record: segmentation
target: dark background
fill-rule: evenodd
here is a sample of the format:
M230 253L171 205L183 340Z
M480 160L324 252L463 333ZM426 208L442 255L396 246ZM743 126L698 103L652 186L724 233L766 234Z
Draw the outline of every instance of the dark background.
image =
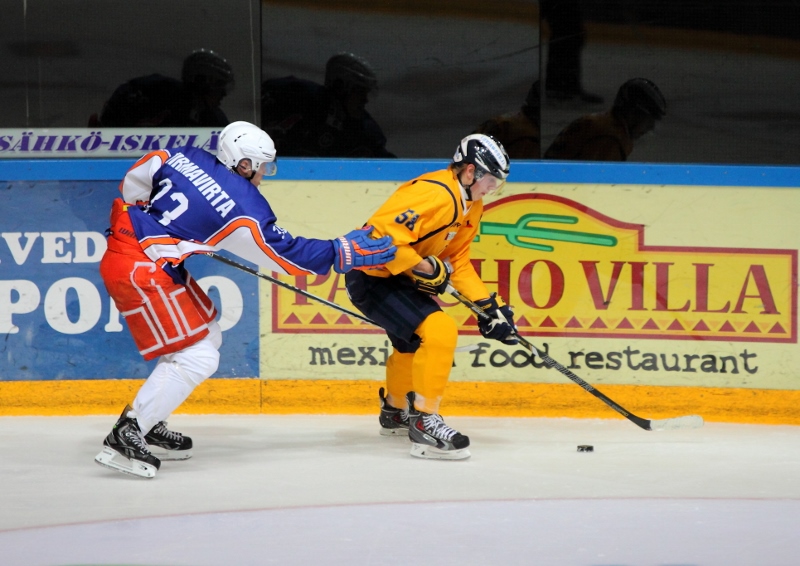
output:
M354 52L370 61L377 73L380 92L366 107L386 134L388 149L401 158L450 158L458 140L492 115L518 110L533 81L543 76L548 54L549 23L540 21L538 3L532 0L456 1L389 0L309 1L242 0L121 3L81 0L35 2L0 0L0 128L83 128L118 85L131 78L156 72L179 78L182 59L199 46L219 52L233 65L237 85L221 105L230 120L260 121L260 83L266 79L289 75L322 82L326 58L341 50ZM658 0L583 0L580 4L584 44L581 54L583 88L604 98L603 104L543 100L540 111L542 149L546 149L559 130L578 116L608 109L620 84L631 77L648 77L659 85L667 100L669 110L654 132L636 146L629 160L646 162L695 163L798 164L800 152L800 2L784 0L672 1Z
M799 39L800 35L800 4L793 0L725 0L692 1L680 0L651 0L647 1L627 0L586 1L581 4L586 21L625 24L630 24L728 32L741 35L763 35Z

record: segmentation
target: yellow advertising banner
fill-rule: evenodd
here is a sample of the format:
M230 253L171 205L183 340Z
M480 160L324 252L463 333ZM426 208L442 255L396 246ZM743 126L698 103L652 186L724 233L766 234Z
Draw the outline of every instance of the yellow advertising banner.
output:
M684 247L645 245L645 226L627 223L603 215L575 201L553 195L535 194L505 198L487 207L481 224L479 240L473 246L473 259L485 282L496 283L499 293L516 307L517 324L522 332L529 330L540 338L558 336L617 338L655 338L665 340L710 340L756 342L796 342L797 250Z
M592 383L800 389L796 369L800 364L797 336L797 213L800 209L800 190L762 188L509 184L503 193L487 203L478 236L472 247L472 262L488 286L513 306L520 332L555 359ZM293 292L262 281L261 376L266 379L380 379L391 347L384 334L370 325ZM329 239L363 223L399 183L348 183L344 192L341 182L273 182L267 193L282 226L294 234ZM521 349L483 340L471 312L447 296L440 298L444 310L460 324L460 346L451 380L561 383L564 378ZM289 283L352 311L341 275L333 273L319 276L282 278ZM314 205L298 208L297 202Z

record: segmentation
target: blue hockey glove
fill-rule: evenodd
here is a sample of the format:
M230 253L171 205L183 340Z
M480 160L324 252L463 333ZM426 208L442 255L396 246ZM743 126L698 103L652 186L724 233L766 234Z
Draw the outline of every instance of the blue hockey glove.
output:
M332 241L334 246L335 258L333 268L338 273L345 273L353 269L362 270L378 268L395 258L396 248L392 243L391 237L385 236L378 239L373 239L369 236L373 229L372 225L363 228L354 230Z
M422 271L412 270L412 276L416 288L425 293L433 295L437 295L445 292L449 282L449 270L441 259L435 256L429 256L424 259L431 264L434 270L432 274L428 274Z
M517 330L513 320L513 310L507 305L500 306L496 298L496 293L489 297L475 302L490 318L478 317L478 324L481 333L485 338L498 340L507 345L513 345L518 343L518 339L516 335Z

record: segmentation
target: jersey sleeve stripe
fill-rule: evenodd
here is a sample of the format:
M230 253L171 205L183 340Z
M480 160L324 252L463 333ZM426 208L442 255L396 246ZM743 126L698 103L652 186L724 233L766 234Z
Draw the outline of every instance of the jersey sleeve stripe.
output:
M216 246L226 238L230 236L237 230L241 228L247 229L251 234L253 240L262 252L270 259L283 269L288 275L308 275L314 272L307 270L301 268L280 255L266 242L261 231L260 224L251 218L237 218L209 238L206 243Z
M162 162L162 164L165 163L170 156L166 150L156 150L145 155L138 160L131 168L132 169L139 166L144 163L145 163L154 157L158 157Z
M153 237L141 240L140 244L143 250L148 257L159 265L161 265L160 261L165 261L175 266L194 254L215 251L212 247L201 243L181 240L168 237Z
M118 186L120 192L125 200L130 203L137 202L144 202L148 201L152 190L152 179L153 167L143 167L154 159L159 159L162 166L170 156L166 150L156 150L143 156L130 167Z

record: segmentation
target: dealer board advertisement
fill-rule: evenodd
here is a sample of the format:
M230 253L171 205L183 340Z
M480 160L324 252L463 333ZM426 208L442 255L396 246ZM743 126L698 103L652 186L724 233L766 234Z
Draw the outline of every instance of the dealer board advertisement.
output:
M143 378L149 374L155 362L146 363L141 359L121 317L108 296L99 275L98 266L106 246L105 234L112 200L118 195L118 181L49 182L10 182L1 184L2 206L0 210L0 372L0 380L34 380L116 378ZM189 269L222 310L220 322L225 331L219 377L255 376L258 372L258 307L257 286L254 278L202 256L189 260Z
M29 159L58 158L79 159L103 157L128 157L135 160L143 154L153 150L174 148L189 145L216 152L220 128L214 128L22 128L0 128L0 159Z
M724 186L639 183L635 179L653 180L653 169L621 168L628 182L595 184L585 178L573 183L534 182L541 172L558 179L563 165L516 167L517 179L489 201L471 254L475 266L489 286L514 306L520 331L558 361L593 383L800 389L797 331L797 250L800 239L800 191L791 186ZM141 360L97 273L111 201L117 194L118 177L112 180L68 181L4 181L0 223L0 380L145 378L151 366ZM264 379L380 379L391 347L383 334L368 324L207 257L190 258L188 267L220 307L224 337L219 377L260 377ZM415 167L431 169L429 163L402 162L403 172L387 180L349 180L370 175L369 166L299 162L295 170L283 163L278 177L266 181L261 188L278 215L280 225L296 235L329 239L361 225ZM468 309L444 296L441 305L460 325L459 351L451 379L466 381L562 382L564 378L521 349L482 339ZM352 310L339 274L282 279L315 295ZM334 167L341 177L305 180L323 167ZM588 177L600 177L613 166L590 169Z
M797 331L797 216L800 193L788 189L672 186L555 185L509 183L504 193L487 204L471 259L484 280L514 307L520 331L564 365L596 382L799 389ZM299 378L310 374L328 378L380 378L390 347L384 337L367 324L288 291L263 285L262 320L263 348L262 375ZM481 339L470 311L444 296L441 305L460 325L460 345L474 350L457 354L451 379L549 382L563 379L524 350ZM325 191L315 184L289 183L268 190L275 207L290 209L294 201L314 200L315 207L305 207L303 220L286 224L291 229L338 228L343 215L361 224L397 184L350 184L350 198L337 186ZM335 274L285 280L312 293L350 308L341 276Z

